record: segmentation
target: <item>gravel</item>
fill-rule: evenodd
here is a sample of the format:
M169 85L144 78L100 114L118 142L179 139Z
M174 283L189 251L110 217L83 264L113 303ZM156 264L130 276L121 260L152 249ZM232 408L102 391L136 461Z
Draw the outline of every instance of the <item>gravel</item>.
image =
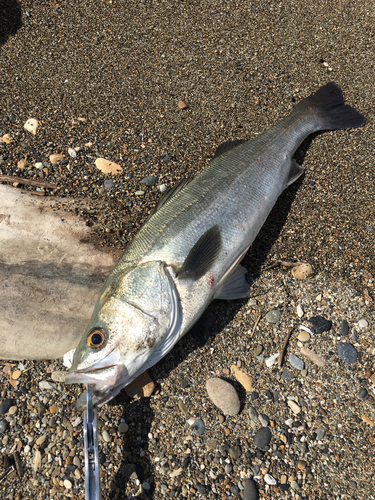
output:
M215 301L209 308L214 320L203 347L189 334L149 373L159 386L151 398L128 398L124 392L99 410L99 432L103 498L127 499L144 493L155 500L167 498L235 498L243 491L243 500L267 499L306 498L375 499L372 480L374 412L374 233L374 149L372 51L369 45L375 19L367 2L330 6L320 0L312 4L254 2L250 3L206 1L197 8L194 2L93 1L36 2L25 0L20 4L8 1L0 17L1 66L0 71L0 138L9 133L14 142L0 142L0 174L55 183L58 190L26 186L13 189L61 198L61 215L68 209L85 221L102 245L124 249L146 219L164 190L187 176L195 177L208 163L218 145L227 140L251 138L290 112L293 105L331 79L339 83L348 102L368 117L368 124L360 129L320 134L295 154L306 169L304 177L285 191L242 263L254 279L249 300ZM0 414L6 428L0 435L0 474L10 472L1 485L1 498L84 498L82 419L73 406L82 388L65 385L50 374L65 370L60 360L46 362L0 363ZM206 380L217 376L233 386L240 401L238 413L224 417L206 393ZM332 328L303 341L327 362L319 367L301 353L297 333L302 318L321 317L332 323ZM239 360L252 377L253 393L247 394L231 374L230 367ZM310 263L314 272L301 281L294 278L287 266L276 266L275 260ZM278 351L289 327L294 326L282 366L266 366L264 361ZM200 437L193 432L177 403L182 398L192 417L202 419L206 430ZM121 166L119 173L105 174L95 167L96 158L105 158ZM270 428L249 417L248 406L270 418ZM285 367L291 354L304 361L306 373L289 367ZM18 451L23 472L10 470ZM278 310L278 322L268 322L265 315ZM54 152L65 154L64 160L49 161ZM229 452L238 446L242 454L235 460ZM23 129L31 118L36 134ZM141 182L149 176L158 179L152 186ZM266 473L277 481L276 485L265 483ZM15 380L10 374L18 370L23 373ZM12 405L18 410L12 415L7 412ZM302 459L308 465L302 470L298 465ZM109 442L100 437L107 431Z

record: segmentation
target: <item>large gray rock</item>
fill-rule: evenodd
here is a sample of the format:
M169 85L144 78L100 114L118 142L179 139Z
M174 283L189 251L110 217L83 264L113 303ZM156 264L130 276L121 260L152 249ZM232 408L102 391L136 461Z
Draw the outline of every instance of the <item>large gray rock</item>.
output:
M238 414L240 410L240 401L237 393L233 386L227 382L219 378L215 377L207 380L206 383L206 388L210 399L225 415L234 416Z

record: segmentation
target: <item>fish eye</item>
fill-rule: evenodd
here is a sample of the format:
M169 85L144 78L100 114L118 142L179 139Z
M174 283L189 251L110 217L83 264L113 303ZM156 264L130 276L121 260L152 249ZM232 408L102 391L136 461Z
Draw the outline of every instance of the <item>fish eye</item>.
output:
M90 331L87 337L87 345L91 348L100 348L104 343L106 339L106 337L105 330L101 328L96 327Z

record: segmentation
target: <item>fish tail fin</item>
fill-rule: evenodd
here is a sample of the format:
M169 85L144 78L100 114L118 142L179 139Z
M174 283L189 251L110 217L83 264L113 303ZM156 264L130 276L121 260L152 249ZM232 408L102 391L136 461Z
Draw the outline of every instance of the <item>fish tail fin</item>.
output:
M331 130L361 127L367 120L360 112L348 105L344 104L344 98L340 87L332 81L321 88L314 94L300 102L295 109L301 112L303 108L308 109L309 113L313 112L317 120L318 129L325 130Z

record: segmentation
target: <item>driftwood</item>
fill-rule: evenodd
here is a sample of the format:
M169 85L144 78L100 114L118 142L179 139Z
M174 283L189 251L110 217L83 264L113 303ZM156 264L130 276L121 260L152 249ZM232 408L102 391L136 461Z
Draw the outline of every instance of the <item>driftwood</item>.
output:
M53 359L58 358L71 349L75 348L86 327L101 287L119 256L119 252L110 251L99 247L90 236L90 229L84 223L68 212L55 210L61 200L52 197L44 198L31 196L25 191L0 184L0 359L12 360L41 359Z

